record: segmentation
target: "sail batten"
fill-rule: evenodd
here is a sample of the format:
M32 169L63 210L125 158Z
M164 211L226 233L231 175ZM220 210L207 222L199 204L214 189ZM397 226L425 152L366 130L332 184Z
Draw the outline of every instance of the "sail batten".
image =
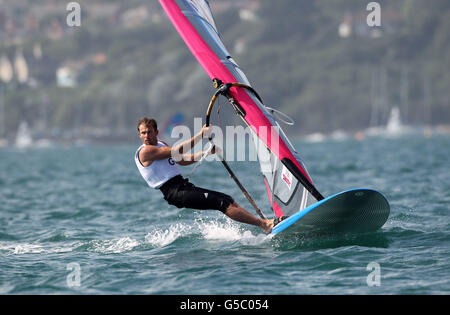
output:
M314 185L302 161L275 119L269 112L259 98L243 87L234 86L228 89L228 94L232 101L242 109L241 117L251 130L253 140L257 148L257 153L271 206L276 216L289 215L302 209L312 203L323 198ZM252 87L242 70L233 59L223 44L216 26L208 1L204 0L159 0L169 18L195 57L212 80L218 79L225 84L230 83L239 83Z

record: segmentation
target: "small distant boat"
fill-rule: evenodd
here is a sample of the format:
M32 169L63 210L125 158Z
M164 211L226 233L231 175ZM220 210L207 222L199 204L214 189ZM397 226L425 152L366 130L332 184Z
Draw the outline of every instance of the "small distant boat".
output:
M391 110L389 118L386 127L386 131L391 134L395 133L399 133L402 129L402 123L400 117L400 112L399 108L395 106Z
M385 126L378 126L369 128L365 130L365 135L370 136L393 137L401 136L411 132L412 131L411 127L404 125L401 120L400 110L398 106L394 106L391 110L386 124Z
M314 134L310 134L304 137L304 140L308 142L319 143L317 142L322 142L326 140L326 136L324 134L320 133L312 133Z
M349 136L345 131L341 130L336 130L332 132L330 136L330 139L337 141L341 141L346 140L350 137Z
M394 137L410 134L415 131L414 130L411 126L406 125L402 122L399 108L395 106L391 110L386 126L384 134L388 137Z
M15 141L15 147L20 149L24 149L29 147L32 145L33 141L30 130L29 129L28 123L26 121L22 121L19 125Z

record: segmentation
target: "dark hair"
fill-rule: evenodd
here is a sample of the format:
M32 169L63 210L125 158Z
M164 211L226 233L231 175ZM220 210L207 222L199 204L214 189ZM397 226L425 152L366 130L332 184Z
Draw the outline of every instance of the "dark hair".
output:
M143 124L148 127L151 126L156 132L157 128L157 123L155 119L146 117L143 117L138 121L137 126L138 132L139 130L139 126Z

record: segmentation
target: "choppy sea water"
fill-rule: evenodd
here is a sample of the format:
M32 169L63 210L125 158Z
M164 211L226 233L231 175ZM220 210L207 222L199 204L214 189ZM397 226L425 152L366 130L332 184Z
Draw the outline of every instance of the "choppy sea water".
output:
M174 208L166 204L160 193L147 187L134 165L133 156L138 145L94 146L65 148L61 147L20 151L12 148L0 148L0 294L322 294L450 294L450 234L449 206L450 202L450 137L437 135L430 138L414 137L336 141L313 143L299 142L295 144L319 190L326 196L351 188L373 188L385 194L391 205L391 214L383 229L372 233L320 237L268 238L258 228L233 222L218 212ZM191 177L192 183L228 193L252 213L251 207L219 162L204 162ZM267 197L257 162L231 162L231 166L260 207L267 208ZM191 170L183 167L185 175Z

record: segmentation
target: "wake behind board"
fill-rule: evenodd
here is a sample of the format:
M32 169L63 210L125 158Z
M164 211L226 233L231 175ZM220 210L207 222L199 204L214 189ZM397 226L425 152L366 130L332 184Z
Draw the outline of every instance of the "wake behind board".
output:
M382 194L374 190L364 189L355 189L339 193L322 200L292 215L275 226L269 235L284 235L290 233L304 234L309 233L329 234L336 233L344 233L365 232L374 231L382 227L387 220L390 212L390 207L388 202Z

